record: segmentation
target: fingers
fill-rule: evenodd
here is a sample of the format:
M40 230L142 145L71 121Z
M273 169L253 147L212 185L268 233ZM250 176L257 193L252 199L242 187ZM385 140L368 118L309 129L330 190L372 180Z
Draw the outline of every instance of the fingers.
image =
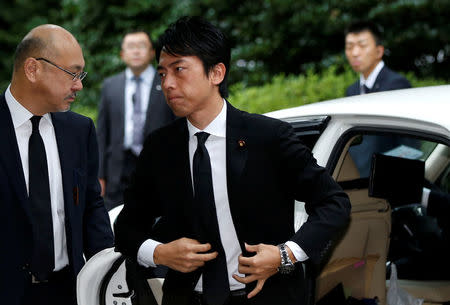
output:
M194 259L204 262L212 260L216 258L218 254L218 252L216 251L214 252L202 254L198 254L200 253L195 254L195 258Z
M259 245L250 245L246 243L245 242L245 247L248 252L257 252L259 247Z
M253 257L246 257L242 256L242 253L238 258L239 267L241 265L248 266L252 266L254 264L254 260Z
M258 279L256 275L251 275L243 277L240 276L236 274L233 274L233 278L237 281L244 284L248 284Z
M191 246L190 250L193 252L199 253L206 252L210 250L211 250L211 245L209 243L201 244L197 242L199 241L193 240L198 243L192 243Z
M261 291L264 285L265 281L265 279L260 279L262 280L258 280L256 287L249 293L247 297L250 298L251 298L257 294Z
M256 280L258 281L254 289L249 293L247 297L250 298L254 297L257 294L262 290L266 279L259 279L257 280L257 278L255 275L251 275L246 277L241 277L235 274L234 273L233 278L240 283L247 284L252 282Z

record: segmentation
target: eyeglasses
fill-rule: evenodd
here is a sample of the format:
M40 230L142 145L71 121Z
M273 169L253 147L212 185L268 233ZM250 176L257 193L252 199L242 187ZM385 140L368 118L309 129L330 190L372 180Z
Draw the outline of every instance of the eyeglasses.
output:
M83 71L76 73L71 72L63 68L48 60L44 58L35 58L35 60L41 60L46 62L67 73L73 77L71 81L75 81L79 79L81 81L86 77L87 73L88 72Z

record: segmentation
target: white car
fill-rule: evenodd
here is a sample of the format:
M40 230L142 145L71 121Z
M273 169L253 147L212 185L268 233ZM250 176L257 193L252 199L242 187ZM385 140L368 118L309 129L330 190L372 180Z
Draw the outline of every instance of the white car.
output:
M433 217L428 216L419 201L415 202L417 186L417 172L425 178L425 186L448 194L450 186L450 85L410 89L376 93L339 99L271 112L266 115L290 122L301 140L310 147L319 164L327 168L348 194L352 204L351 223L331 253L326 265L316 273L307 267L309 298L306 303L314 303L338 288L354 298L378 299L379 304L386 304L388 286L394 287L385 273L391 262L396 264L399 279L395 281L395 286L428 303L439 304L450 301L450 273L441 272L446 269L438 267L447 264L450 245L444 243L442 224ZM98 270L90 261L79 275L78 297L87 297L84 292L89 275L98 274ZM381 156L389 155L394 160L414 160L412 168L407 162L407 171L396 168L397 164L385 166ZM307 218L301 203L297 203L295 227L299 227ZM120 305L131 298L130 294L114 294L122 298L114 298L111 293L101 296ZM152 284L153 292L157 294L156 300L160 303L160 281ZM383 190L389 187L396 192L396 197L383 196ZM109 265L120 256L116 253L110 254ZM388 170L386 178L379 178L383 168ZM378 166L372 166L372 158L378 158ZM117 289L118 284L114 282L109 289ZM380 193L380 182L386 182ZM416 164L419 171L412 171ZM101 297L96 291L95 298ZM434 259L429 260L430 253Z
M374 191L373 178L377 176L371 170L371 162L375 152L405 159L413 159L424 167L425 186L448 194L450 187L450 86L438 86L377 93L332 100L273 112L266 115L288 121L293 125L301 139L310 147L319 164L327 168L348 194L352 204L351 224L337 246L331 253L328 263L317 277L314 299L319 300L341 282L345 292L356 298L378 298L381 304L386 304L386 292L390 282L386 280L386 267L395 262L399 279L396 284L413 296L430 303L442 303L450 301L450 283L449 264L450 247L447 232L442 231L450 225L450 215L442 215L441 223L428 215L420 203L408 200L418 188L406 185L414 175L412 167L408 166L403 172L393 166L387 176L392 188L400 192L394 201L368 195ZM408 205L401 204L402 197ZM447 240L442 236L447 233Z

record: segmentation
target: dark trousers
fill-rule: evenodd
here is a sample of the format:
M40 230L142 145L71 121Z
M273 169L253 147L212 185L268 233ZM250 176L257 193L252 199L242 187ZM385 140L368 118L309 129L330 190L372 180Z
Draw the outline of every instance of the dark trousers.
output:
M30 275L30 282L26 293L25 294L25 299L22 305L77 305L76 296L76 278L72 273L68 266L60 271L53 273L47 282L33 283Z
M247 295L244 288L240 290L231 292L230 295L226 301L223 305L248 305L250 304L247 298ZM189 305L212 305L205 301L202 295L203 294L198 293L194 291L192 295L190 300Z

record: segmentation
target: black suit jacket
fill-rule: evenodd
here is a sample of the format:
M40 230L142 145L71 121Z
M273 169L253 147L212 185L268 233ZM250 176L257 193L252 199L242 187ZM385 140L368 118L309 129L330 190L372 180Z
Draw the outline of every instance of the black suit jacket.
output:
M372 86L371 92L377 92L408 88L411 88L411 85L407 79L401 75L391 70L385 65L382 69L378 75L373 87ZM360 81L358 80L346 89L346 96L360 95Z
M318 166L309 149L302 145L288 123L262 116L239 111L228 104L226 134L227 186L231 214L242 251L246 256L244 242L251 244L265 243L275 245L290 240L297 242L314 263L319 263L329 248L335 233L349 221L350 204L346 195L330 176L324 168ZM188 132L186 118L181 118L151 134L147 139L131 184L125 193L125 205L115 224L116 242L119 250L135 259L139 248L146 239L151 238L165 242L184 237L198 239L199 233L196 227L196 211L193 205L193 194L188 151ZM268 279L262 291L252 299L251 304L302 304L304 297L302 289L304 282L303 273L300 266L295 273L287 276L277 274ZM181 273L169 269L164 285L163 304L185 304L201 273L201 269L191 273ZM294 232L294 199L305 201L309 219L298 232ZM246 143L242 148L238 143L242 140ZM161 216L159 222L153 226L156 218ZM246 288L252 289L254 283Z
M125 71L106 79L103 84L97 122L97 134L99 146L100 162L99 173L99 177L106 179L106 189L105 200L109 208L117 206L122 199L122 195L123 187L120 180L124 163L124 137L125 115L125 86L126 78ZM152 131L172 121L175 117L166 102L161 87L161 81L157 72L155 74L150 93L150 99L147 110L146 121L144 127L144 137L148 136Z
M99 251L113 245L113 237L108 216L100 193L100 189L97 178L98 164L98 154L94 123L89 119L69 111L64 113L52 113L51 117L55 132L60 161L63 187L65 214L65 224L69 264L74 274L78 274L85 262L83 255L88 259ZM3 149L0 156L0 240L3 246L0 252L0 294L3 303L13 305L20 305L31 279L29 272L29 265L31 258L32 233L31 228L34 220L30 207L18 146L10 112L3 93L0 97L0 134ZM79 192L78 203L75 199L74 191L77 187Z

